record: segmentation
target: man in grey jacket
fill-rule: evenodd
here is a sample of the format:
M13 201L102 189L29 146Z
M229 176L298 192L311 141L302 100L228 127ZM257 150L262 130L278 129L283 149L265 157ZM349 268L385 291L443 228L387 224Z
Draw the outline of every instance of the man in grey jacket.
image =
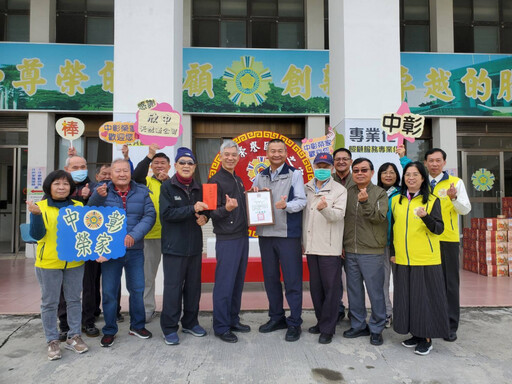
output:
M258 226L256 231L259 241L265 288L269 302L269 312L270 320L259 328L259 332L266 333L288 328L285 341L295 341L300 338L302 318L302 252L301 247L302 211L306 204L306 200L302 173L286 164L287 156L287 146L281 139L273 139L267 145L267 157L270 162L270 166L257 175L253 182L252 191L267 189L271 190L274 201L274 210L275 224L264 226ZM280 278L280 269L284 278L286 298L290 308L290 316L286 319L283 307L283 296Z
M352 165L352 173L355 184L348 188L347 202L344 233L345 267L347 279L347 286L348 298L351 316L351 328L342 335L347 338L353 338L370 335L370 344L379 345L383 344L382 331L385 327L386 311L383 287L384 277L384 250L387 240L387 221L388 199L385 190L375 185L371 181L374 171L373 163L367 158L357 158ZM366 320L365 294L363 280L366 286L371 303L371 316L368 325Z

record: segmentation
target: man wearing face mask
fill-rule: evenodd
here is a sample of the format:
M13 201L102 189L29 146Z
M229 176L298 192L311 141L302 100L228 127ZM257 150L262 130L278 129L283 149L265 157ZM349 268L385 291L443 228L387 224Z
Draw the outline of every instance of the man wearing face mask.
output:
M69 196L74 200L82 202L85 206L91 194L91 190L89 187L90 180L88 176L87 161L82 157L77 155L75 147L69 147L68 152L68 157L65 163L64 170L70 174L76 186L75 191ZM94 324L95 317L93 311L89 311L83 300L82 305L82 321L84 330L87 336L91 337L95 337L99 335L99 331ZM95 269L91 262L87 262L84 269L83 290L83 295L88 297L95 292L94 283ZM64 297L62 290L58 308L58 312L60 333L59 337L61 341L65 340L69 327L67 321L66 303Z
M310 276L310 291L314 307L317 324L309 328L309 332L313 334L320 334L319 343L326 344L330 343L335 332L338 315L338 307L341 296L342 251L343 243L341 234L344 230L344 220L347 198L347 191L345 187L333 180L331 173L333 166L333 157L328 153L319 153L314 159L314 178L305 185L307 204L304 210L302 244L307 259Z

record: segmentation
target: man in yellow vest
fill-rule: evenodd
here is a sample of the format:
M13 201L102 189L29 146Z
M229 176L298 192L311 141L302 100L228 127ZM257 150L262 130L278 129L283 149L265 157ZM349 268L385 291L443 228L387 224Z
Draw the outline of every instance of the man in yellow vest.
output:
M155 207L156 213L156 220L154 226L145 237L144 242L144 273L145 279L144 302L146 322L150 322L154 316L156 307L155 298L155 279L161 259L161 227L159 211L159 205L160 189L163 181L169 179L170 161L169 157L163 153L155 153L161 148L156 144L150 144L148 155L138 164L134 171L132 176L134 181L147 186L151 192L150 197ZM148 177L148 168L151 167L152 175Z
M463 181L443 170L446 165L446 152L439 148L433 148L425 153L424 163L429 173L429 180L433 193L441 200L441 208L444 225L444 231L440 236L441 260L444 274L448 305L448 313L450 325L450 335L444 340L454 342L457 338L457 333L460 315L460 304L459 287L460 283L459 272L459 250L460 234L458 222L458 215L467 215L471 210L471 205ZM401 166L405 166L410 160L405 155L405 149L403 145L397 148L397 152L400 157Z

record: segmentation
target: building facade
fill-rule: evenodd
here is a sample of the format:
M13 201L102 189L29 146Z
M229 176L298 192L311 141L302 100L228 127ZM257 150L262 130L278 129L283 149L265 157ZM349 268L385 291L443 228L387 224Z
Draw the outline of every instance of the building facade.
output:
M436 71L443 66L440 57L459 58L452 54L512 54L512 7L504 0L164 0L2 0L0 4L0 28L1 52L12 49L16 42L30 43L25 56L32 59L37 56L31 49L49 50L49 45L66 53L74 49L110 49L104 60L115 63L112 90L103 92L100 105L62 109L50 103L40 108L31 107L28 97L10 83L22 80L9 64L2 62L0 116L0 253L14 253L23 249L18 227L27 220L24 201L34 192L35 179L52 170L63 166L69 143L55 133L55 122L62 117L78 117L86 124L84 136L72 144L88 159L90 175L98 164L108 163L120 149L99 139L98 128L107 121L134 121L138 102L148 98L168 103L182 113L183 134L177 144L193 148L198 155L200 180L205 183L209 166L223 140L254 130L278 132L299 143L301 139L324 136L329 125L347 138L359 124L376 124L383 114L396 111L404 98L411 103L420 97L419 110L425 106L426 126L420 139L406 144L409 157L419 160L430 147L441 147L448 153L447 168L464 179L473 205L473 210L464 223L467 227L469 217L493 217L500 212L500 196L512 196L512 117L507 113L508 102L500 102L498 85L499 73L508 69L503 63L495 76L485 67L494 85L489 99L471 99L466 110L455 104L465 91L454 92L453 99L435 109L432 97L422 103L422 85L404 93L404 67L407 59L413 61L419 51ZM187 110L184 88L185 73L190 64L186 58L187 49L200 48L223 48L228 53L238 49L257 54L263 49L286 54L299 51L306 59L317 51L328 51L328 84L329 111L274 113L215 111L192 112ZM486 191L472 188L471 176L482 168L494 174L494 186ZM454 69L470 67L455 65L452 69L452 80L464 85L462 71L459 77Z

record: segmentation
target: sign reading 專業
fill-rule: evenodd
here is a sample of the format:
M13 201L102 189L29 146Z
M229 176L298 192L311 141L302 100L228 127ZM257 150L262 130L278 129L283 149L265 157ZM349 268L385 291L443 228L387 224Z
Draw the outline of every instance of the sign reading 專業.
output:
M126 228L126 214L125 210L113 207L92 207L68 206L60 209L57 221L57 251L59 259L66 261L77 261L96 260L100 255L110 260L124 256L126 252L126 248L124 245L124 240L127 233Z

